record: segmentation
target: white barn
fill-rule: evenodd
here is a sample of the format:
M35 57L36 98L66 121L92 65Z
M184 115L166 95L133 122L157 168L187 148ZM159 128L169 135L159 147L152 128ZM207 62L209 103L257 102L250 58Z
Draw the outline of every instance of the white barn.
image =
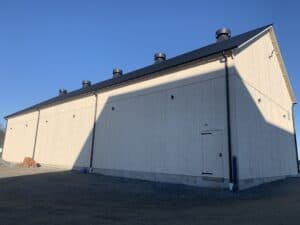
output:
M221 29L216 32L216 41L212 44L167 60L163 53L156 54L154 64L123 75L120 69L114 70L114 78L91 85L89 81L84 81L82 88L68 93L63 89L58 96L7 116L7 131L4 145L3 158L8 161L19 162L26 156L32 157L41 164L69 168L86 168L94 172L108 175L164 182L180 183L199 186L242 189L266 182L298 174L297 151L293 112L295 99L274 33L272 24L232 37L228 29Z

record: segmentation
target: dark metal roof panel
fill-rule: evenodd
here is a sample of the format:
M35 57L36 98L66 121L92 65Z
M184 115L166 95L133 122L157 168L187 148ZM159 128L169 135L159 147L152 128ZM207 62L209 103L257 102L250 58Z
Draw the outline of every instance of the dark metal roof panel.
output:
M257 35L272 25L271 24L247 32L233 37L227 40L221 42L217 42L184 54L174 57L162 62L157 64L153 64L137 70L127 73L120 77L106 80L95 84L90 86L90 87L78 89L63 95L55 97L32 106L4 117L7 118L28 112L39 109L43 107L74 98L74 97L94 92L101 89L126 82L132 80L164 70L180 65L204 58L226 51L231 50L235 48L249 40Z

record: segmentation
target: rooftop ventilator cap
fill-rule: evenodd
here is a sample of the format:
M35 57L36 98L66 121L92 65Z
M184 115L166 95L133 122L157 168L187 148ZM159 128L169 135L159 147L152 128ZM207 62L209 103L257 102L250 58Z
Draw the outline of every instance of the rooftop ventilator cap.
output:
M91 81L87 80L83 80L82 83L82 88L85 88L91 86Z
M159 63L165 61L166 59L166 54L161 52L159 52L154 55L154 59L155 63Z
M59 90L59 96L66 94L67 94L67 90L62 88L60 89Z
M123 75L123 73L122 69L116 68L114 69L113 70L113 78L115 78L119 77Z
M226 40L230 39L231 35L231 30L228 28L221 28L217 30L215 35L216 37L217 42L225 41Z

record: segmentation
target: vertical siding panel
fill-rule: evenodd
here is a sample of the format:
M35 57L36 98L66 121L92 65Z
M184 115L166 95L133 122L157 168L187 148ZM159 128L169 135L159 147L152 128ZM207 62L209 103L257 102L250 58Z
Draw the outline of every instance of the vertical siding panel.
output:
M36 111L34 112L25 114L17 117L9 118L7 124L6 137L3 153L3 159L9 161L15 162L19 162L23 161L24 157L32 157L34 145L38 116L38 112Z
M287 114L291 107L292 103L279 64L269 33L267 33L252 43L245 47L242 51L238 52L235 58L235 65L237 70L237 74L240 79L236 83L237 96L236 111L237 118L238 140L241 175L241 179L243 179L278 176L296 173L295 169L290 169L294 163L292 159L292 154L294 154L294 146L290 141L293 134L289 128L287 118L283 118L283 114ZM258 98L262 99L260 103L256 102Z
M181 71L155 79L144 81L111 91L99 93L99 98L105 102L98 108L104 108L100 114L96 126L94 168L105 169L130 170L134 171L196 176L202 176L202 155L200 130L224 130L225 123L224 82L224 65L217 61ZM227 178L228 174L228 163L224 161L224 173ZM117 109L112 113L110 109L114 103ZM112 139L113 134L118 138ZM109 107L109 114L105 109ZM227 154L225 149L223 154Z
M93 126L93 119L95 103L94 96L87 97L60 104L40 110L40 122L36 148L36 160L41 163L67 167L89 167L89 162L91 146L91 134Z

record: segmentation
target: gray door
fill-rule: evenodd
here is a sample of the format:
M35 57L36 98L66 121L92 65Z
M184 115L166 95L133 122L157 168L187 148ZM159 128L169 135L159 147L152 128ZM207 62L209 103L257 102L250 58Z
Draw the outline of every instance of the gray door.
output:
M206 176L217 177L223 178L224 174L223 167L223 160L224 156L223 151L223 136L222 131L203 131L202 133L201 131L202 145L202 150L203 156L202 160L203 164L202 169L202 175Z

